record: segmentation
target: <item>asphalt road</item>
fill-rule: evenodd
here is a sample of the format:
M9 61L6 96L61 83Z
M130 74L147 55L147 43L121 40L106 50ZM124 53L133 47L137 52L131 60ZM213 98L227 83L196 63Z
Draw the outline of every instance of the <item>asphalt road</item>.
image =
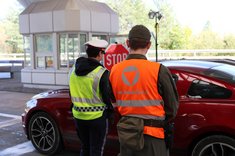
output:
M42 154L38 153L35 149L30 141L26 137L23 130L21 123L21 114L24 112L25 104L31 97L38 93L48 90L48 89L27 88L22 85L20 78L20 76L14 73L13 78L4 78L0 77L0 156L42 156ZM79 154L71 151L63 151L56 156L74 156Z
M35 93L24 93L20 92L4 91L0 91L0 156L41 156L34 148L30 141L28 141L24 134L23 129L21 125L21 114L23 113L25 105L25 102L31 98ZM74 156L79 154L71 151L63 151L57 156Z

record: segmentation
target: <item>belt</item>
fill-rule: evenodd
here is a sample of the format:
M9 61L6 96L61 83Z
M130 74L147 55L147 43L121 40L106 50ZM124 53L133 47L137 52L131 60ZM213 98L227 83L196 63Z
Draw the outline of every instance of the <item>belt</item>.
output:
M166 122L157 120L149 119L144 119L144 126L156 127L163 128L164 128L165 123Z

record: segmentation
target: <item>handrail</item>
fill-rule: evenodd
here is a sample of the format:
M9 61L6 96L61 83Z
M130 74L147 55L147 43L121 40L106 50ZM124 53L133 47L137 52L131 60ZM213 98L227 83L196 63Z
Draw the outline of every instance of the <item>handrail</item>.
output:
M4 66L7 67L5 66L10 67L19 66L24 67L24 61L22 60L0 60L0 66Z
M202 49L198 50L158 50L158 56L159 60L166 59L230 59L235 60L235 49ZM147 54L148 59L155 59L155 55L156 51L154 50L149 50Z

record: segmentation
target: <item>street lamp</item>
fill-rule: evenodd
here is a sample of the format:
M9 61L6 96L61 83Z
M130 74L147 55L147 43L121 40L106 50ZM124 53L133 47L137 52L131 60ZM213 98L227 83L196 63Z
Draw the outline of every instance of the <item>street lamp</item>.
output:
M156 63L158 60L158 43L157 39L158 35L158 20L159 22L162 17L162 15L158 10L157 12L150 10L149 14L148 12L149 19L154 19L154 17L156 22L155 25L155 30L156 36L155 40L156 52Z

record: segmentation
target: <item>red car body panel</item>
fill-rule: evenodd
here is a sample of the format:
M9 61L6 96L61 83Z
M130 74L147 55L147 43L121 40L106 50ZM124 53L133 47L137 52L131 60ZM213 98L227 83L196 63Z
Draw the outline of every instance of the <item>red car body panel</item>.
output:
M181 65L177 66L177 64L166 64L173 75L177 75L178 79L176 84L179 95L179 99L180 103L177 115L175 119L175 129L174 138L173 153L179 152L181 156L186 155L191 151L196 142L206 136L214 134L223 134L235 138L235 84L228 83L222 80L220 80L201 74L208 68L204 67L194 67L193 65L190 67ZM22 119L23 125L26 135L28 135L28 126L29 120L34 113L38 111L43 111L48 113L56 122L59 127L65 148L79 150L79 141L77 137L71 111L71 103L68 88L63 90L57 90L40 94L37 98L37 106L31 109L25 114L22 115ZM224 99L192 98L188 96L188 90L190 86L195 79L206 81L228 89L232 92L230 98ZM110 129L106 146L106 152L118 153L119 147L118 139L116 129L116 124L119 118L119 114L115 114L115 123Z

